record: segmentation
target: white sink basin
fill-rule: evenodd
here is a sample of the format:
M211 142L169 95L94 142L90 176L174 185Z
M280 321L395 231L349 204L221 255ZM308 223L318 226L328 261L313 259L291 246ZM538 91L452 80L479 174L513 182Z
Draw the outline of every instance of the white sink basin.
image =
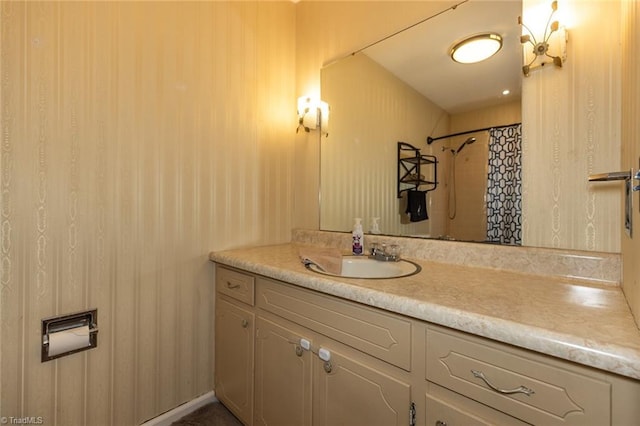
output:
M313 263L307 264L307 268L315 272L327 275L336 276L347 278L367 278L371 279L394 278L404 277L416 274L421 271L421 267L417 264L408 260L392 261L386 262L359 256L344 256L342 262L342 273L338 275L327 272L323 270Z

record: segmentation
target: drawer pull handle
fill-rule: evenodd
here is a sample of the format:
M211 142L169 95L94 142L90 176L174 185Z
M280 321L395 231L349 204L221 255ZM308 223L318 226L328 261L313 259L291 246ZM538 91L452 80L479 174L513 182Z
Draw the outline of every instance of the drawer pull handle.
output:
M247 328L249 324L249 323L246 319L242 319L241 324L242 328Z
M486 377L482 372L475 370L471 370L474 377L479 378L485 382L492 390L501 394L512 394L523 393L528 396L530 396L536 392L532 389L528 388L524 386L519 386L518 388L510 389L501 389L490 383Z
M228 289L236 289L240 287L240 284L234 284L229 281L227 281L226 284Z

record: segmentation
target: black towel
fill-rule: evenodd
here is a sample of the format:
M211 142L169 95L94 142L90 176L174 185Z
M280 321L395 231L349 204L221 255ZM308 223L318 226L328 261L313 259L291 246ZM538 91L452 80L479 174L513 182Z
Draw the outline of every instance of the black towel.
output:
M407 196L407 208L406 212L409 216L411 222L417 222L429 219L428 218L426 199L426 191L410 190Z

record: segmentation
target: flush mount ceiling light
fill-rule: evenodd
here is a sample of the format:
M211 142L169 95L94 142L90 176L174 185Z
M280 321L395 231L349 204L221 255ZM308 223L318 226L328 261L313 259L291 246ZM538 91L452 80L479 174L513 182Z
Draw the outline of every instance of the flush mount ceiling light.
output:
M466 64L479 62L488 59L500 50L502 46L502 38L500 35L493 33L487 33L483 34L480 34L469 37L455 44L451 49L450 55L452 59L457 62Z

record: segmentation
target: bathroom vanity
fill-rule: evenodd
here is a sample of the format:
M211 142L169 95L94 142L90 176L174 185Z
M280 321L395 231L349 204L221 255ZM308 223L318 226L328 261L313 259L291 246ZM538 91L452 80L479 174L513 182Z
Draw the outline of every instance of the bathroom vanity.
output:
M216 263L216 340L215 395L247 425L468 425L473 424L634 425L640 418L640 336L619 288L572 278L546 277L494 269L446 264L417 259L423 270L417 275L396 279L351 279L333 278L311 272L299 262L295 243L273 246L211 253L210 259Z

